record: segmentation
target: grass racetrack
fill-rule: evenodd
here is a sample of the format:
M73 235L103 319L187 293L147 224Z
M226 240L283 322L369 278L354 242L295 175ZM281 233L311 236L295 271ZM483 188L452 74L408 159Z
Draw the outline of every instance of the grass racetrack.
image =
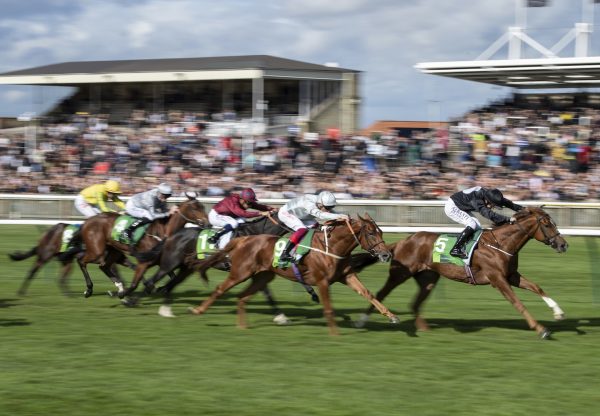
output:
M568 253L560 254L534 240L521 252L520 271L543 288L565 310L566 320L554 322L551 310L535 294L516 289L517 294L535 318L552 330L553 340L541 341L518 312L491 286L474 287L442 279L423 310L432 330L416 333L407 307L417 289L412 280L397 288L383 303L400 316L400 325L389 324L384 316L374 314L365 329L355 329L350 322L366 308L367 302L344 285L332 286L332 298L341 335L330 337L320 305L314 305L300 286L279 278L272 285L273 292L293 324L282 328L273 324L271 311L260 293L248 304L248 331L236 328L235 306L237 287L199 318L188 314L186 308L199 304L226 274L212 270L209 289L194 274L175 291L174 320L157 316L159 298L146 298L139 307L129 309L105 294L115 286L91 264L95 295L88 299L83 298L84 282L77 266L69 279L73 297L62 296L57 285L58 262L49 263L32 283L27 297L17 297L17 290L34 258L15 263L6 257L9 252L28 249L36 243L44 228L33 226L0 226L1 285L0 290L0 415L413 415L597 415L600 411L600 262L596 239L570 236ZM389 264L370 267L359 276L373 293L383 285ZM132 273L121 269L128 283ZM386 235L386 241L397 239L398 235Z

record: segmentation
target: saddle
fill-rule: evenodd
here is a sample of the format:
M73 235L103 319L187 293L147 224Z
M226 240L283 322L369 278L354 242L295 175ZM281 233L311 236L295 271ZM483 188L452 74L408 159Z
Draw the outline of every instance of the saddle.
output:
M286 268L290 267L292 263L288 261L284 261L282 262L280 258L288 242L291 234L282 237L278 239L274 246L273 261L272 263L273 267ZM297 264L310 250L311 246L312 238L314 234L315 230L310 228L299 244L296 245L293 255L295 256Z
M433 245L432 254L432 261L435 263L445 263L454 264L462 267L470 265L472 255L483 232L480 228L465 245L465 251L467 254L467 258L463 259L450 255L450 251L456 242L459 234L440 234Z
M111 238L116 241L128 245L132 244L136 244L144 235L147 229L150 225L150 223L141 226L135 229L132 237L133 241L129 241L129 240L124 234L124 230L128 228L137 219L128 215L120 215L115 221L111 233Z

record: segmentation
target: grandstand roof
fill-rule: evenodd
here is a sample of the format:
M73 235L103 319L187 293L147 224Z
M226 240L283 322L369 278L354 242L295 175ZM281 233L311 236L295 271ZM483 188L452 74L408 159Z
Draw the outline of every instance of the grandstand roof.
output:
M360 71L287 59L268 55L250 55L246 56L234 56L195 58L129 60L67 62L19 70L0 74L0 84L47 85L72 85L84 83L188 81L219 79L283 78L303 78L340 80L343 73Z
M532 89L541 88L545 89L562 88L581 88L600 87L600 56L594 57L560 58L525 59L492 60L470 61L438 62L417 63L414 67L424 73L478 82L493 84L501 86L522 89Z

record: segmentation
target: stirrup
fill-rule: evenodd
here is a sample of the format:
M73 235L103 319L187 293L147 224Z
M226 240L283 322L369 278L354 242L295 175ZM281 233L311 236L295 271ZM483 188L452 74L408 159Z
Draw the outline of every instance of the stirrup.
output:
M466 252L465 251L456 249L457 250L451 250L450 255L454 257L457 257L462 259L466 259L468 256Z

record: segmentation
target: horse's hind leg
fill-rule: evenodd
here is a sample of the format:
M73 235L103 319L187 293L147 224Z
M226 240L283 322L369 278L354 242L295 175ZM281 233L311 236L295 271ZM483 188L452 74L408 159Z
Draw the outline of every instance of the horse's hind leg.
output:
M259 290L265 288L267 283L273 280L274 276L273 272L264 272L256 274L252 277L251 282L238 296L237 310L238 322L238 327L245 330L247 327L245 307L250 298Z
M390 312L388 308L383 305L361 282L356 274L353 273L346 276L345 283L351 288L370 302L382 315L387 316L392 323L398 323L399 321L396 315Z
M426 331L430 329L425 319L420 315L420 308L429 296L439 280L440 276L437 272L431 271L424 271L416 274L414 277L419 287L419 291L415 297L411 306L411 309L415 319L415 325L417 330Z
M287 325L291 322L288 318L279 307L267 283L265 283L265 287L261 290L267 301L271 307L275 316L272 321L279 325Z
M232 270L227 278L220 284L217 287L209 297L200 305L195 308L191 308L189 309L192 314L199 315L204 313L212 304L219 297L233 287L242 282L250 278L250 275L243 277L239 277L239 274Z
M38 257L35 263L22 283L17 293L18 296L25 296L28 288L30 284L34 278L39 269L47 262Z
M324 314L330 331L330 335L339 335L338 327L335 322L334 311L331 302L329 288L329 281L323 278L317 282L319 293L322 302Z
M118 297L122 299L124 297L125 291L123 281L115 265L118 260L122 257L122 253L114 250L109 250L105 257L104 263L99 267L104 273L113 283L117 287L118 291L117 293ZM113 292L108 292L112 297Z
M72 269L73 264L73 260L70 260L62 262L62 267L61 274L59 278L59 288L60 286L61 291L65 296L69 296L68 278Z
M172 300L171 293L174 288L186 279L189 275L193 273L193 270L186 267L182 266L177 273L166 285L161 288L161 292L164 294L163 303L159 308L158 315L165 317L176 317L173 313L171 308ZM172 271L168 273L164 270L160 269L154 277L161 275L159 279L163 277L167 274L172 274Z
M565 314L558 304L544 292L540 286L522 276L520 273L517 272L510 276L508 280L511 285L523 289L528 290L539 295L550 308L552 309L555 320L561 320L565 318Z

